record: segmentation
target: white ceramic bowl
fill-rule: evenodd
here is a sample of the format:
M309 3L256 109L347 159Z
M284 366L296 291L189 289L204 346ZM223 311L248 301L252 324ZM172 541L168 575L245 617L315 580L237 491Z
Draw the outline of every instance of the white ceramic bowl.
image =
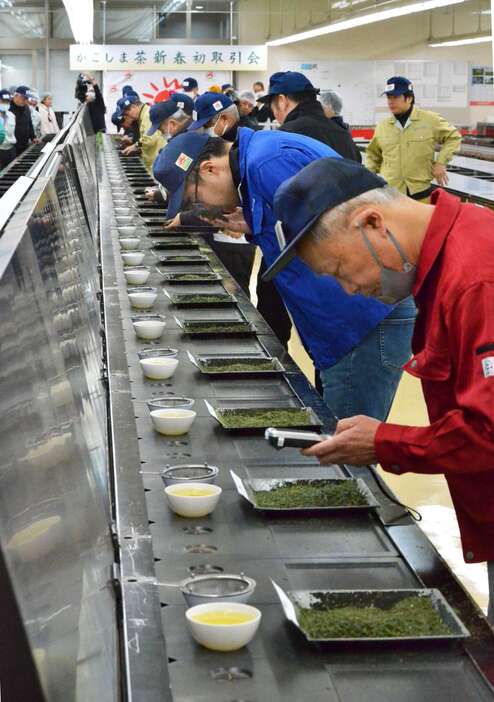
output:
M150 414L153 425L156 431L167 436L179 436L188 433L196 417L197 413L192 410L184 409L161 409L157 410L152 410Z
M166 325L162 320L140 320L133 322L133 325L135 332L138 338L146 340L156 340L161 336Z
M133 208L122 206L124 207L115 207L114 210L115 214L119 217L132 215L134 212Z
M131 225L129 226L120 226L117 228L119 237L132 237L136 235L136 231L137 227L135 225Z
M157 298L157 292L151 291L134 291L129 293L128 297L131 305L135 308L140 309L150 309L154 304Z
M118 216L117 214L116 219L118 227L119 226L127 226L131 224L134 220L134 216Z
M193 638L201 645L211 650L225 652L238 650L249 643L255 635L259 627L261 619L261 612L257 608L241 603L220 603L202 604L189 608L186 612L186 620ZM208 624L199 621L195 618L208 613L221 613L234 615L249 615L250 619L246 622L234 624Z
M131 251L129 252L124 252L121 254L122 260L125 266L136 266L141 265L143 260L145 256L145 252L141 251Z
M139 361L144 374L147 378L155 380L162 380L171 378L174 374L179 363L177 359L166 357L153 357L149 358L143 359Z
M216 507L222 492L221 487L210 483L191 482L186 484L179 484L167 486L164 490L169 506L174 512L180 516L188 518L197 518L206 516L212 513ZM191 495L179 494L184 491L188 492L195 491L203 491L209 493L202 495Z
M141 242L140 238L134 237L124 237L119 239L119 242L122 249L127 250L137 250Z
M128 284L133 285L144 285L147 281L150 275L150 271L144 268L140 269L135 268L131 269L124 270L124 275Z

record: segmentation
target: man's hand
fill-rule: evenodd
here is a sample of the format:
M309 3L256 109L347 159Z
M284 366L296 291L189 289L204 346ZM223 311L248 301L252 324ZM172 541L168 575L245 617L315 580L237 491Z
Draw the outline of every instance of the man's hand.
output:
M376 462L375 447L375 437L380 421L373 418L359 415L354 417L344 419L339 421L334 436L311 447L302 451L304 456L315 456L319 461L321 465L340 463L355 465L365 465Z
M447 173L446 166L439 163L434 163L432 167L432 173L433 177L439 185L443 187L447 185L449 181L449 178Z
M243 210L238 206L233 212L225 214L224 218L211 220L204 217L200 217L213 226L223 231L230 236L233 236L235 233L241 235L237 237L238 239L242 235L251 233L250 228L243 216Z
M181 226L180 212L174 218L166 221L164 225L164 229L167 230L173 229Z
M130 145L134 143L133 142L132 138L127 135L123 135L120 140L121 145L123 146L126 144Z
M138 152L138 144L134 144L122 150L122 155L124 156L128 156Z

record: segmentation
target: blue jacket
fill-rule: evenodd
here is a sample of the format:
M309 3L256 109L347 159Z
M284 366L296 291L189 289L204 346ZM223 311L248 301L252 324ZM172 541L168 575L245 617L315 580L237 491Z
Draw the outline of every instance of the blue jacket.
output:
M327 276L316 276L300 259L296 258L274 278L274 282L290 313L304 345L319 370L323 370L333 365L361 342L394 309L375 300L358 295L348 295L333 277ZM238 133L242 204L244 216L253 233L252 239L261 249L268 267L280 253L280 249L274 227L276 221L272 209L274 196L280 184L297 173L311 161L324 157L341 157L329 147L311 138L296 134L277 131L253 131L247 128L240 128Z

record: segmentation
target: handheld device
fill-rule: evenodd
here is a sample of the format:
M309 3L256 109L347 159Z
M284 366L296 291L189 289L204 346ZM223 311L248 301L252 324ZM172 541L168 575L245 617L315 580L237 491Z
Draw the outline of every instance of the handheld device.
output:
M307 448L327 439L331 438L329 435L319 434L315 432L309 432L290 430L284 430L273 428L267 428L265 432L265 439L278 450L286 447Z

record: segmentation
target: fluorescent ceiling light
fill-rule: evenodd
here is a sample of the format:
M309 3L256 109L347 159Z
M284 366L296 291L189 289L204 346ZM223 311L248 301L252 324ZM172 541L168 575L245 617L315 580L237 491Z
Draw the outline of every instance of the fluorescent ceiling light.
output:
M93 41L93 25L94 19L93 0L62 0L68 16L72 33L76 42L82 44L91 44Z
M438 42L433 43L429 43L428 46L433 48L448 47L465 45L485 43L493 41L491 34L486 36L466 37L456 40L449 40Z
M308 39L353 28L412 14L426 11L441 7L463 3L465 0L426 0L427 1L402 6L373 13L367 14L336 22L320 27L266 42L266 46L278 46Z

